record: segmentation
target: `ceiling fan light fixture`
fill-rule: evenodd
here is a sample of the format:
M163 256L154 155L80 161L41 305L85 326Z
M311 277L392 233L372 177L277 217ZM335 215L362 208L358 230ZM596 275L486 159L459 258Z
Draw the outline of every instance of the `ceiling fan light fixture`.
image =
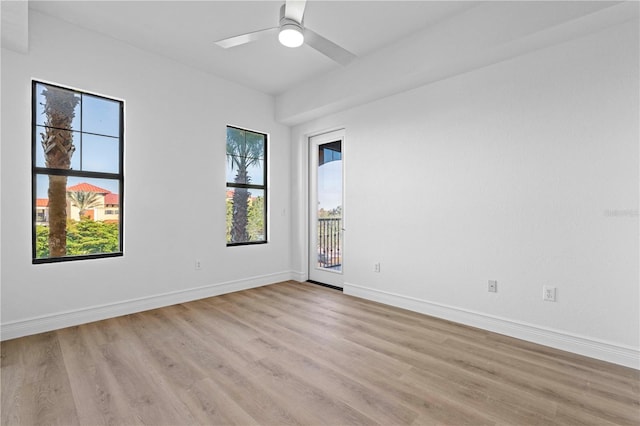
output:
M218 46L226 49L252 42L257 41L264 38L273 36L277 31L279 34L279 42L284 46L293 48L298 47L304 44L326 56L336 62L344 66L348 65L357 56L331 41L316 33L304 25L304 13L307 0L285 0L285 3L280 7L279 22L278 26L242 34L235 36L226 38L215 42Z
M301 27L295 23L286 23L281 25L279 33L279 40L281 44L287 47L293 48L301 46L304 42L304 36Z

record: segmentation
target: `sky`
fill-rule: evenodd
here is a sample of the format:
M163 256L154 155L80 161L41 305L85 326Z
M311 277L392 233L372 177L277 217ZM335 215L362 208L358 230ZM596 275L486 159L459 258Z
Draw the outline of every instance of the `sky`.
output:
M318 209L330 210L342 205L342 161L340 160L327 162L318 168Z

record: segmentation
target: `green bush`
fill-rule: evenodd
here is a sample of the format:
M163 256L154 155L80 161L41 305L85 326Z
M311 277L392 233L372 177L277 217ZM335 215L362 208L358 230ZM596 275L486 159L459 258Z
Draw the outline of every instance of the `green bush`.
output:
M76 255L82 255L117 252L120 248L118 223L106 223L85 218L80 221L69 220L67 223L67 255L71 256ZM38 225L36 228L36 258L45 258L49 256L48 235L49 230L47 226Z

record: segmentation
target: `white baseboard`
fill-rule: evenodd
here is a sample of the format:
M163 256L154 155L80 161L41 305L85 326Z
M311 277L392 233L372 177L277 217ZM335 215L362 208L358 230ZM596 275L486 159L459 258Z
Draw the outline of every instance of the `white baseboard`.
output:
M298 273L288 271L286 272L257 276L244 279L225 282L189 289L166 293L97 306L90 307L4 323L0 325L0 340L7 340L96 321L186 302L276 283L284 281L297 279Z
M406 296L364 287L346 282L343 290L345 294L386 304L494 332L551 347L594 358L636 369L640 369L640 349L620 345L591 338L489 315Z
M308 277L308 273L305 271L306 272L295 271L291 271L291 279L296 281L301 282L307 281Z

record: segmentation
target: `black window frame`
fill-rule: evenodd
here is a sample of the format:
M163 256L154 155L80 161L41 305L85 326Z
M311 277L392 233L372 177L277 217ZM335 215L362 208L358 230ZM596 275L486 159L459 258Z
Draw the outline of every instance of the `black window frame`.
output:
M85 91L44 81L32 79L31 103L32 113L31 163L32 169L32 264L45 264L81 260L120 257L124 255L124 132L124 101ZM57 257L37 258L37 236L36 219L37 187L36 183L38 175L51 175L118 180L119 192L119 225L118 229L119 245L119 250L114 252L79 255L69 255ZM82 101L84 95L119 103L119 126L118 133L119 144L118 173L99 172L68 169L57 169L37 166L38 133L37 102L37 85L45 85L53 88L71 91L79 95ZM91 135L106 136L101 134L82 131L82 119L80 119L81 126L78 133Z
M228 134L228 129L230 128L263 136L264 143L263 156L263 185L234 183L233 181L226 181L225 192L229 188L235 188L256 189L264 191L264 210L263 214L264 232L264 240L256 241L234 242L227 242L225 246L230 247L253 245L266 244L269 242L268 231L268 224L267 220L268 216L268 173L268 151L269 137L267 133L231 125L227 125L225 128L225 135ZM227 141L225 137L225 148ZM228 161L228 160L225 154L225 160Z

